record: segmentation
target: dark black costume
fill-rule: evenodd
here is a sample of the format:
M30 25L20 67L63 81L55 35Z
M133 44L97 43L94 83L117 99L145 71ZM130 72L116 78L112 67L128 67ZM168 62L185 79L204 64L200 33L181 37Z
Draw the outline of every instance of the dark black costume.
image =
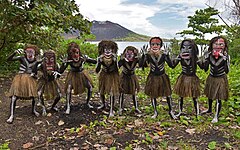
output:
M193 100L196 113L196 117L199 113L199 106L197 100L197 99L200 95L200 81L197 75L196 74L198 57L197 59L198 51L198 50L197 46L194 41L190 40L183 40L181 44L179 56L174 60L174 66L175 66L180 62L182 67L182 71L178 78L174 87L174 92L178 95L180 96L179 103L179 114L176 116L180 116L182 112L183 106L183 98L186 97L192 97Z
M150 39L150 47L149 51L145 54L142 55L142 60L141 58L140 66L146 66L146 64L150 64L150 72L147 78L145 89L145 94L146 94L151 97L152 101L152 104L154 108L154 115L151 117L153 118L157 117L158 113L156 108L157 104L156 103L156 99L159 97L166 97L169 108L169 113L171 117L175 119L177 117L173 114L172 110L172 106L171 101L172 101L171 96L172 92L168 75L165 72L165 62L167 63L169 67L173 68L174 67L172 62L169 56L168 52L164 51L160 49L162 46L162 41L163 40L158 37L154 37Z
M139 92L140 88L139 84L138 79L135 73L135 70L139 61L139 55L138 51L135 47L131 46L127 46L129 47L126 47L119 61L118 62L118 67L121 68L122 66L122 71L120 75L120 95L119 102L120 106L119 110L119 114L122 114L124 97L124 94L131 94L133 99L134 104L136 111L136 112L140 113L142 112L138 109L136 97L136 93Z
M43 54L44 59L40 66L38 66L38 70L42 72L42 75L38 81L38 95L41 105L43 108L43 110L42 115L46 115L46 108L44 102L44 96L46 100L54 100L54 101L51 108L53 110L58 111L57 107L56 106L62 96L61 91L60 85L58 79L59 78L61 74L60 73L59 66L56 61L56 56L54 51L53 50L49 50Z
M35 100L37 97L37 81L35 75L36 77L37 71L37 67L40 62L40 59L39 62L36 58L38 54L38 47L34 45L27 45L24 50L25 56L15 56L18 52L19 54L23 53L19 50L16 50L13 54L9 56L7 60L10 61L19 61L20 63L19 71L17 75L13 79L11 87L9 91L9 96L11 100L10 111L10 116L7 121L8 123L12 123L14 118L14 112L16 104L17 99L32 99L32 113L36 115L34 116L39 116L39 114L35 109Z
M109 117L114 116L113 108L114 104L114 100L115 96L119 94L119 74L118 70L117 53L118 47L116 43L112 41L108 41L104 40L100 42L98 46L99 57L98 57L96 69L96 73L99 73L99 86L100 98L102 102L101 106L98 107L98 109L101 109L105 107L105 94L109 94L110 96L110 110Z
M89 57L85 55L82 55L80 51L80 47L75 43L73 42L69 44L68 51L68 56L67 60L64 60L63 64L60 69L60 73L64 72L64 71L70 64L70 70L68 73L65 83L66 102L67 104L66 114L70 114L70 110L71 94L72 94L71 91L73 90L75 95L80 94L82 94L87 88L87 101L86 103L89 108L93 108L93 106L91 106L89 102L92 95L92 93L93 83L91 78L86 70L84 70L83 65L85 62L90 63L96 64L97 62L96 60Z
M215 98L216 100L216 113L212 121L212 123L218 122L218 118L221 108L221 101L222 99L227 100L229 96L228 87L229 89L228 83L227 74L229 71L230 62L230 58L228 54L228 49L227 40L224 38L220 36L211 39L208 51L204 56L203 68L204 68L206 72L208 70L210 65L210 73L208 77L207 78L205 86L204 93L208 98L208 102L209 106L208 110L203 112L203 114L206 113L211 113L212 111L212 103Z

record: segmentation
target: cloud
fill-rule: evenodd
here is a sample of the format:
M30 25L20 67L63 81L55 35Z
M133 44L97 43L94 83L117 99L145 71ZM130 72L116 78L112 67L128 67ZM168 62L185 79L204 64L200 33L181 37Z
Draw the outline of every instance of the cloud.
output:
M215 0L179 0L173 0L175 1L167 0L153 0L150 2L147 0L103 0L99 1L93 0L76 0L76 3L79 5L80 11L84 16L90 20L104 21L108 20L121 25L137 33L152 36L160 36L164 38L169 38L178 37L174 34L188 28L187 27L188 20L187 17L193 15L197 9L201 9L206 8L205 3L213 4Z

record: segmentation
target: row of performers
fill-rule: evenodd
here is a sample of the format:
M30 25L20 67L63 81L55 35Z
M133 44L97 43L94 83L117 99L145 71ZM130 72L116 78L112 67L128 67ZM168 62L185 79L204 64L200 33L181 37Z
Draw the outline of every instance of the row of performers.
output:
M137 105L136 94L139 90L139 85L135 70L137 64L143 68L150 66L150 71L146 81L145 92L151 99L154 110L154 114L151 118L156 118L158 114L156 106L158 97L166 97L169 109L169 114L173 119L177 119L181 115L183 108L183 97L192 97L194 104L196 116L200 114L197 100L200 95L200 81L196 73L197 66L206 71L210 68L210 73L206 80L204 92L208 98L209 109L200 113L204 113L212 113L212 102L216 99L216 112L212 121L213 123L217 122L221 108L221 100L228 100L228 85L227 74L229 71L229 60L227 40L220 36L216 36L210 42L208 52L204 54L203 58L198 60L198 50L197 46L193 40L186 39L181 42L180 53L175 59L171 60L168 51L161 49L163 42L161 38L157 37L152 37L149 42L149 49L147 45L141 49L141 53L133 46L126 47L118 62L117 55L118 46L115 42L106 40L102 41L98 44L98 49L99 55L97 60L88 57L81 53L79 45L73 42L68 44L67 54L67 58L63 59L61 67L57 66L55 52L51 50L45 52L42 59L36 59L39 52L37 46L33 45L27 45L24 50L24 56L15 56L22 51L17 50L7 59L10 61L20 60L20 66L18 74L14 78L9 92L9 96L11 100L10 109L10 116L6 122L12 123L14 118L14 112L17 99L32 99L32 113L39 117L39 113L35 109L35 99L38 97L43 108L43 115L46 115L46 108L44 104L43 95L49 99L55 99L51 109L58 111L56 105L60 99L61 95L59 84L57 79L69 65L70 69L67 75L65 83L66 103L66 114L70 114L71 94L82 94L87 88L87 101L86 103L89 108L94 108L89 102L92 94L93 83L88 73L84 70L83 66L84 62L96 64L96 73L99 73L99 89L101 104L98 109L105 108L105 98L106 94L110 94L110 108L109 117L114 116L113 105L114 107L114 97L120 94L119 103L119 115L123 110L123 106L124 94L131 94L132 96L136 112L141 113ZM169 78L164 69L165 64L172 68L176 67L179 62L182 67L182 72L178 77L175 85L173 89L179 97L179 112L176 116L172 110L172 100L171 96L172 92ZM42 77L37 80L35 76L38 70L42 71ZM122 67L122 72L119 76L119 68Z

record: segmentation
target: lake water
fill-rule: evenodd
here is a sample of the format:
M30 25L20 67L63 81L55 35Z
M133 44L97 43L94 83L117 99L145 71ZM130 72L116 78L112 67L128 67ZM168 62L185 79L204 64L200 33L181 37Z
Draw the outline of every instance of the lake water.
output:
M139 52L142 46L143 48L143 45L147 45L149 43L147 42L116 42L118 45L118 55L122 53L124 49L128 46L133 46L139 50ZM89 42L93 44L97 44L100 42Z

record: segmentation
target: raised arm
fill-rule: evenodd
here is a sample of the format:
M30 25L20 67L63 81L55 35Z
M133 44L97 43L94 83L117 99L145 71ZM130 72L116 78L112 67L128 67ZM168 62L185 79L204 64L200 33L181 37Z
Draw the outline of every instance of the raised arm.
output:
M16 54L21 54L24 51L20 49L14 51L7 59L7 61L15 61L15 60L20 60L21 59L21 56L15 56ZM14 56L15 56L15 57Z
M99 73L101 69L102 57L102 55L100 55L97 59L96 70L95 68L96 73Z

